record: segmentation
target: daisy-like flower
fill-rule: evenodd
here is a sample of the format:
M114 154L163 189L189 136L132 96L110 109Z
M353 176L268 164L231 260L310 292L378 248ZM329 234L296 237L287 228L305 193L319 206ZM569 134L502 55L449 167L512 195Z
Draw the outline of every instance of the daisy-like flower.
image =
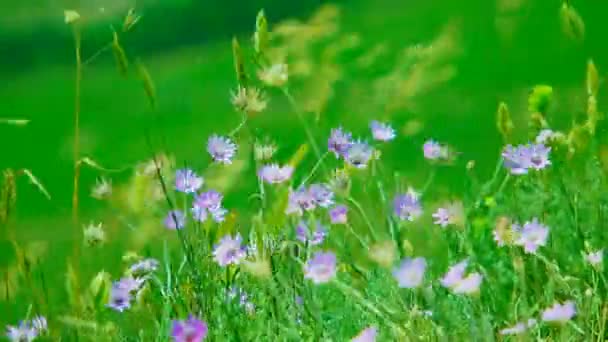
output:
M41 334L48 331L48 324L47 320L44 316L36 315L38 316L34 316L31 320L31 326L40 334Z
M147 258L137 262L130 266L129 271L133 276L138 277L149 275L157 270L160 264L157 259L151 258Z
M511 174L516 175L522 175L528 173L529 165L529 160L525 150L520 147L514 147L508 144L502 152L503 162L504 166L509 170Z
M224 267L231 264L238 264L245 258L246 254L246 248L242 244L242 239L239 233L234 238L230 235L224 236L216 246L213 252L214 259L220 266Z
M117 288L117 289L121 289L126 291L132 294L133 293L137 292L141 289L144 284L145 280L144 278L140 278L129 276L121 278L119 281L114 282L113 286Z
M313 210L316 206L316 202L314 198L310 192L305 187L301 187L295 191L290 189L288 200L288 204L286 210L286 214L290 215L294 214L300 216L302 215L304 211L308 211Z
M227 137L223 137L216 135L212 135L209 139L207 145L207 150L215 162L226 164L231 164L232 160L236 154L237 146L231 139Z
M441 285L447 288L451 288L455 286L462 280L467 267L468 267L468 259L465 259L460 262L450 267L448 271L440 281Z
M480 285L483 279L482 274L475 272L469 274L464 278L458 281L456 285L452 287L452 292L455 294L473 294L479 292Z
M563 303L556 303L552 306L543 311L542 316L542 320L546 322L559 323L565 323L575 316L576 312L576 309L574 301L570 300Z
M353 143L352 140L352 135L350 132L346 132L340 127L331 130L330 136L328 140L328 150L334 153L337 158L342 157L346 155L346 153Z
M377 327L373 326L371 326L364 329L357 335L351 339L351 342L375 342L377 337L378 331Z
M122 312L127 309L131 307L131 291L127 288L124 287L124 284L118 283L114 283L111 289L108 301L107 306L119 312Z
M397 217L402 220L413 221L417 218L422 214L422 208L420 203L418 194L411 189L409 189L407 193L400 195L396 196L393 203L394 207L394 212Z
M521 233L519 234L519 238L516 242L517 245L523 246L526 253L536 253L537 249L541 246L545 246L547 242L549 231L548 227L540 223L537 218L533 218L532 221L526 222L521 229Z
M434 224L436 224L442 227L443 228L447 227L450 223L450 215L449 211L445 208L438 208L435 213L431 214L434 220Z
M333 224L346 224L347 222L347 215L348 209L346 206L342 205L338 205L334 207L329 211L330 222Z
M526 152L528 156L530 161L529 163L530 167L536 170L540 170L548 167L551 163L549 157L549 153L551 149L542 144L531 144L526 147Z
M445 159L447 156L447 152L446 148L439 143L431 139L426 141L423 145L423 153L425 158L429 160L434 160Z
M334 194L328 186L324 184L313 184L309 186L308 192L313 199L316 205L323 208L327 208L334 204L333 200Z
M91 197L96 198L94 199L102 200L106 199L110 197L112 193L112 185L111 180L109 180L103 177L96 179L96 183L93 187L91 191Z
M311 259L304 265L304 278L309 279L315 284L327 283L335 277L337 270L337 258L333 252L325 252L321 251L315 253Z
M204 192L197 196L196 197L193 205L199 207L207 209L213 209L221 207L223 198L222 194L214 190L211 190Z
M198 342L202 341L207 337L208 333L208 328L207 323L194 317L195 316L190 315L188 319L184 320L174 320L172 324L171 336L174 342Z
M262 167L258 170L258 177L264 181L271 184L276 184L285 182L289 180L293 174L294 168L289 165L280 166L277 164L270 164Z
M288 68L287 64L283 63L277 63L263 69L258 72L258 76L260 80L268 86L275 87L281 87L287 83L288 79Z
M394 139L396 135L394 129L388 124L380 122L373 120L370 124L370 128L374 139L380 141L389 141Z
M10 341L15 342L28 342L32 341L38 337L38 330L34 327L28 322L24 321L21 321L18 326L7 326L7 336Z
M176 171L175 178L175 186L176 190L181 192L188 193L194 193L200 189L203 184L203 178L198 176L193 170L189 169L181 169Z
M250 115L257 114L265 110L267 106L267 102L264 97L263 93L257 88L249 88L239 87L236 92L232 93L231 101L237 110L244 112Z
M351 165L357 168L362 169L366 168L374 153L374 149L368 144L364 142L360 141L355 141L346 151L344 157L346 162Z
M425 272L427 265L425 258L419 257L412 259L407 259L403 260L399 266L393 270L393 276L397 281L400 288L417 288L422 284L424 277Z
M106 234L102 223L95 224L92 222L85 226L83 231L84 241L85 245L90 247L100 245L106 242Z
M170 211L169 211L163 222L164 222L165 227L171 229L181 229L185 226L186 218L184 213L180 210L172 210Z
M599 250L594 252L589 252L589 253L585 255L585 260L592 266L596 268L600 268L602 266L603 260L603 250Z
M537 322L536 321L535 319L529 319L528 321L524 322L519 322L512 326L511 327L505 328L499 331L500 335L518 335L535 326Z
M296 238L303 243L307 243L311 246L319 245L323 242L327 234L327 229L318 221L314 222L315 229L311 231L306 223L302 221L296 226Z

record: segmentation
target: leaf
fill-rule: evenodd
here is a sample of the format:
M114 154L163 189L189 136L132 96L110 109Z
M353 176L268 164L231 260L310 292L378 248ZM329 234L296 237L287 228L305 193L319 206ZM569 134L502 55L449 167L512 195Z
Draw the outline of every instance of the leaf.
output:
M263 9L258 12L256 19L256 30L254 36L254 45L255 51L259 54L263 54L266 50L268 46L268 40L269 42L268 33L268 29L267 20L265 16L264 10Z
M78 309L80 305L81 301L79 290L79 284L78 277L71 263L68 263L67 267L66 280L66 291L68 295L69 304L74 308Z
M590 59L587 64L586 83L587 92L589 96L597 96L598 91L599 87L599 80L598 71L593 61Z
M140 78L143 83L144 90L152 107L156 107L157 100L156 93L156 89L154 83L150 74L146 67L138 60L137 66L138 74Z
M2 118L0 121L1 124L6 124L16 126L26 126L31 121L28 119L14 119Z
M112 50L114 56L118 71L121 76L126 78L128 75L128 60L126 54L124 50L120 44L117 33L113 32Z
M582 18L574 8L566 2L564 2L561 8L560 12L560 16L562 28L563 32L572 39L579 41L584 39L585 31L585 26L584 22Z
M38 179L38 178L34 176L32 172L28 169L21 169L19 172L27 177L30 183L36 187L46 198L50 200L51 198L50 194Z
M237 81L240 87L246 87L247 83L247 78L245 69L244 62L241 50L240 45L237 38L233 36L232 45L232 49L234 65Z

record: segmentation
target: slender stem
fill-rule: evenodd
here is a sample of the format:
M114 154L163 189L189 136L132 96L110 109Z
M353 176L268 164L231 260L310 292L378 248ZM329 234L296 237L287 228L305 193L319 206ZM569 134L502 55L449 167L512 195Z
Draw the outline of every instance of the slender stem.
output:
M313 167L309 174L307 175L305 179L301 182L300 187L304 185L313 177L317 170L322 164L325 159L329 154L329 152L325 152Z
M316 143L313 135L297 105L296 101L290 93L287 88L281 88L284 94L293 108L296 114L304 129L310 144L317 158L317 160L321 159L321 155L320 150Z
M91 56L85 60L82 64L84 66L86 66L92 62L99 56L103 53L111 48L112 44L112 42L110 42L108 43L98 50Z
M429 175L421 191L421 194L425 194L428 190L432 184L435 178L437 170L436 166L433 166Z
M377 236L373 225L367 216L363 208L354 198L348 196L347 200L349 201L357 208L368 227L371 235L374 241L375 242L379 241Z

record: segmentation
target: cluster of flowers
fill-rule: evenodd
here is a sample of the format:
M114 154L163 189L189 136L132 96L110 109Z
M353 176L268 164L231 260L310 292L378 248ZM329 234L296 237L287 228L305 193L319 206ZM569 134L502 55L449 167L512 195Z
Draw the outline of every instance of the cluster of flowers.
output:
M43 316L36 316L32 319L27 321L22 321L16 326L7 326L7 336L10 341L32 341L42 335L48 332L48 326L46 318Z
M159 266L159 262L155 259L151 258L147 258L137 262L130 266L127 273L128 275L113 283L110 292L109 301L107 306L117 311L122 312L131 307L133 299L138 297L151 274L157 270Z
M523 225L516 223L511 224L509 227L498 227L493 231L494 239L499 247L512 244L514 245L523 246L525 253L536 253L539 247L546 245L549 234L549 228L545 225L539 222L538 218L534 218L530 221L526 221Z
M334 153L337 158L343 158L349 164L357 168L366 168L374 153L373 147L361 140L353 140L352 133L344 131L340 126L339 128L332 129L328 141L328 147L329 151ZM370 124L371 133L374 140L386 142L393 140L396 136L395 130L388 124L376 121L372 121Z
M540 170L547 167L551 164L549 157L550 148L541 143L531 143L523 145L519 145L515 147L511 145L507 145L503 151L502 155L504 162L504 166L514 175L520 175L527 174L530 169L535 170Z
M544 310L541 315L542 321L550 323L565 323L571 319L576 315L576 307L574 301L569 300L562 303L555 303L550 307ZM519 322L510 327L500 330L500 335L518 335L532 328L537 325L537 320L532 318L523 322Z
M243 290L234 286L232 286L229 290L227 294L227 300L232 301L238 297L238 305L244 308L247 313L251 315L255 313L255 306L251 300L249 294Z

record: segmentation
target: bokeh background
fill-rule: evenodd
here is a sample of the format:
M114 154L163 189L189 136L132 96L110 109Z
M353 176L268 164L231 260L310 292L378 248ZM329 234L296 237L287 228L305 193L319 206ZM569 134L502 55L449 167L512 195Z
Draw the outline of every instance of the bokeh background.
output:
M157 87L158 107L151 111L139 80L133 75L124 80L117 72L111 53L105 53L86 66L83 74L81 124L82 153L111 168L128 166L152 156L144 138L144 129L150 129L157 145L174 155L177 161L203 167L208 161L205 151L206 138L213 133L227 134L241 120L230 104L230 91L236 87L230 41L234 35L249 49L257 11L264 7L272 30L279 23L298 21L320 27L323 34L301 34L298 41L280 43L307 53L288 55L286 60L299 71L290 78L292 93L305 110L319 145L325 146L330 127L342 125L359 136L367 136L370 119L390 120L401 134L382 154L387 167L408 177L413 185L422 186L429 172L421 152L421 144L430 137L448 143L461 153L455 167L439 169L436 186L447 196L456 195L463 188L464 164L473 159L481 177L490 175L503 143L495 128L495 112L500 100L508 104L517 127L526 128L527 94L536 83L555 87L551 121L556 128L567 127L574 116L583 110L586 97L584 86L586 62L592 57L604 79L608 65L607 25L608 2L601 0L571 1L585 23L584 37L572 38L563 31L559 1L506 0L418 1L388 0L317 1L199 0L77 1L25 0L0 4L0 118L30 118L27 127L0 126L0 168L30 168L53 196L50 202L20 179L17 210L12 221L20 241L49 240L48 253L62 268L73 237L69 219L71 202L74 76L73 34L63 20L63 9L77 9L86 20L83 33L83 57L91 56L112 38L110 25L119 26L128 9L134 6L143 18L122 42L129 56L140 58L148 68ZM303 129L281 92L268 90L269 110L249 121L249 138L271 139L279 145L278 160L287 160L306 139ZM226 207L246 211L249 195L255 191L254 164L242 164L226 198ZM96 220L108 216L88 194L100 171L84 168L82 178L82 221ZM0 301L0 323L20 315L26 297L8 303ZM9 265L14 257L3 241L2 264ZM129 178L129 173L110 175L116 185ZM605 111L606 86L599 95L600 111ZM315 163L311 153L302 164L303 170ZM119 260L120 252L104 260ZM419 51L415 64L407 62ZM98 260L96 266L111 268ZM519 140L527 139L522 130Z

